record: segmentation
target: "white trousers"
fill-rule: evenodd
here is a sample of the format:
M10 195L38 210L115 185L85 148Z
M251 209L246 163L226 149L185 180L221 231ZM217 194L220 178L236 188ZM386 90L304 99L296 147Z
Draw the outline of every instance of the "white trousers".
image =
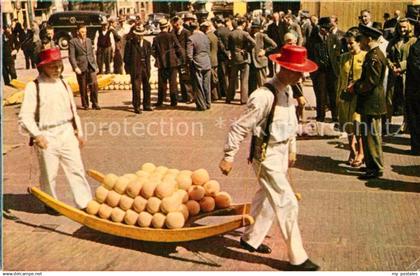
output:
M254 159L253 164L259 181L260 187L253 199L250 212L255 219L255 223L247 227L242 239L255 248L258 248L268 233L274 220L277 219L281 230L282 235L288 247L288 254L290 263L296 265L301 264L309 258L303 246L300 231L298 225L298 205L297 200L287 178L289 143L269 145L267 149L266 159L261 163Z
M81 157L78 140L74 134L74 131L71 123L66 123L68 124L53 128L48 131L43 131L42 133L46 138L48 142L47 149L41 149L37 147L38 156L41 174L40 175L40 181L41 189L56 199L57 199L56 190L56 182L59 166L61 164L66 176L68 182L71 188L76 206L81 209L86 207L88 203L92 198L91 189L85 176L85 172Z

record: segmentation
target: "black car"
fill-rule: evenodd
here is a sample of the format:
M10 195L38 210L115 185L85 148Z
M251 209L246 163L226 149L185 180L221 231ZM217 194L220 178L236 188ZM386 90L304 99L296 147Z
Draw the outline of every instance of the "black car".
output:
M58 12L54 13L49 17L48 24L54 28L54 39L58 44L60 48L64 50L68 48L68 43L70 39L76 35L75 31L78 24L82 24L86 25L87 29L87 37L93 40L97 31L101 29L101 23L107 20L108 15L106 13L98 11L66 11L62 12Z

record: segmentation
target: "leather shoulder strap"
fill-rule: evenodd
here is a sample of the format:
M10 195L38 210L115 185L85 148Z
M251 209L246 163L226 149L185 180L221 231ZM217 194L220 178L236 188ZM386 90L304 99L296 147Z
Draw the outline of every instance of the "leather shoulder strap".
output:
M39 83L38 79L35 79L34 81L36 88L36 102L35 117L35 121L38 126L39 126L40 116L40 92Z
M273 121L275 109L275 107L277 103L277 92L274 86L270 83L265 83L264 86L265 87L267 88L273 93L274 97L273 103L268 117L267 120L263 136L263 143L268 143L268 142L270 138L270 127Z

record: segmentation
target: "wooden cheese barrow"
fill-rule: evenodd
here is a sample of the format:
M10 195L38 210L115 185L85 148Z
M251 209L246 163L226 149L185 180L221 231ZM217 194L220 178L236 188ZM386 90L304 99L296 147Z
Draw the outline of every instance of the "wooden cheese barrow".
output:
M216 210L208 213L202 214L189 218L185 227L178 229L162 229L144 228L137 226L128 225L121 223L117 223L86 213L86 212L71 206L57 200L39 189L35 187L30 187L28 191L46 205L52 208L61 214L83 225L98 231L109 234L143 241L162 242L182 242L202 239L229 232L234 230L254 223L253 217L248 214L250 207L250 203L232 205L230 208ZM198 226L194 226L196 221L209 216L235 216L232 220L213 225ZM89 170L88 175L97 180L102 182L104 175L94 170Z

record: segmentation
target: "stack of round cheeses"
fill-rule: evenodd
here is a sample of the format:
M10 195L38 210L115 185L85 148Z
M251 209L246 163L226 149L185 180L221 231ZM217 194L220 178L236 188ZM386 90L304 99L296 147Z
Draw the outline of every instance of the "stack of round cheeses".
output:
M109 219L115 222L144 227L177 229L182 228L189 217L197 215L202 212L210 212L216 209L228 208L231 204L232 200L228 193L220 191L220 184L215 180L211 180L208 172L204 169L199 169L195 171L170 169L164 166L156 166L151 163L145 163L136 173L119 176L112 174L107 174L104 178L101 186L96 189L94 199L90 201L86 209L89 214L98 216L104 219Z

